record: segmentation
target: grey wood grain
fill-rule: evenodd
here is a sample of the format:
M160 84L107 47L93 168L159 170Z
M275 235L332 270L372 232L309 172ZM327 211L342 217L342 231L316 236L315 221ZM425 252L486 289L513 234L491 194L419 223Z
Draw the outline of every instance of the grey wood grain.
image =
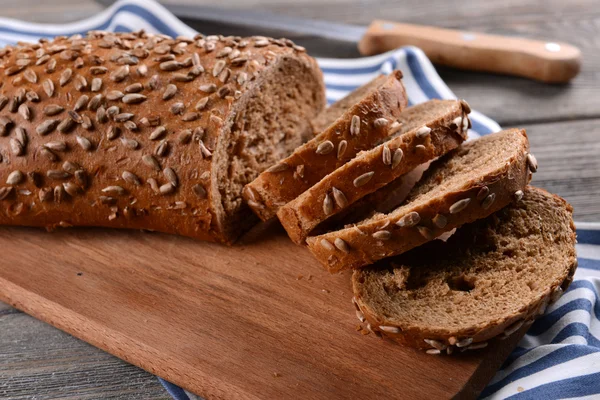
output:
M571 42L583 49L584 63L581 75L568 85L552 86L515 78L476 74L442 68L438 71L458 96L468 99L473 106L507 126L521 126L528 129L533 152L538 158L540 168L532 183L566 198L575 208L577 220L600 221L600 118L600 57L598 35L600 31L600 8L595 0L518 0L469 2L454 0L385 0L376 2L360 0L263 0L259 1L231 0L217 4L226 8L265 10L285 15L367 25L374 17L399 21ZM26 315L0 302L0 398L37 399L161 399L169 398L153 376ZM34 0L0 0L0 16L40 22L58 23L78 20L95 14L103 8L91 0L56 0L49 2ZM354 47L338 46L312 38L294 36L316 54L341 57L356 55ZM183 2L216 5L209 0L169 0L164 2ZM231 29L222 25L197 27L203 31ZM241 34L253 34L257 32L236 31Z

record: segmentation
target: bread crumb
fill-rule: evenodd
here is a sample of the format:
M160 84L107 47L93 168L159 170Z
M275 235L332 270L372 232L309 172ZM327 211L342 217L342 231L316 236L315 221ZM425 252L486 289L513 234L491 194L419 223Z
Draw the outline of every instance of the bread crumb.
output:
M517 389L518 392L523 392L525 389L523 387L519 386Z
M330 293L330 291L326 289L322 289L322 292L325 293Z
M361 331L363 329L361 325L359 324L357 324L355 328L356 331Z
M370 333L370 331L366 329L362 329L361 334L364 335L369 335Z
M279 372L275 372L272 374L274 378L282 377L281 376L281 374L277 373Z
M303 275L298 275L296 278L296 280L302 280L303 279Z

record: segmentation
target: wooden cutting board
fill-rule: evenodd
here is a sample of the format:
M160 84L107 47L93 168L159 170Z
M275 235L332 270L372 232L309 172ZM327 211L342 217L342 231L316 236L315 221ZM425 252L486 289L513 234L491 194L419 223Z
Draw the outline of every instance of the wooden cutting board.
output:
M0 299L97 347L209 399L261 399L408 398L412 399L475 398L517 342L523 332L481 351L462 353L458 357L433 356L360 333L351 298L350 272L333 276L321 269L307 250L291 243L278 225L261 225L244 237L241 245L231 248L163 234L97 229L68 229L51 233L29 228L0 228Z

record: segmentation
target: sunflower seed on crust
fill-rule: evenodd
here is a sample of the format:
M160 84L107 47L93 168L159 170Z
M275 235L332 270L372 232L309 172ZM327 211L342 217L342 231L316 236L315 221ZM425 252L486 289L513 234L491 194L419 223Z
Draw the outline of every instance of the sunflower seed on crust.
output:
M403 153L402 149L399 148L395 150L392 159L391 168L394 169L399 165L402 160L403 157Z
M123 195L127 193L127 192L123 187L116 185L112 185L104 188L101 191L104 193L119 195Z
M509 336L517 331L523 326L525 321L524 320L520 320L512 324L504 330L503 334L505 335L503 336Z
M267 169L267 172L272 173L276 173L284 171L288 169L289 169L289 165L283 162L281 162L274 165Z
M458 213L462 211L468 206L471 201L471 199L470 198L466 198L457 201L450 206L449 210L450 214L454 214Z
M333 202L331 198L328 194L326 194L323 201L323 211L325 215L328 215L332 213L333 211Z
M24 103L18 107L18 113L24 120L29 121L31 120L31 111L29 107Z
M421 219L419 214L414 211L407 214L401 218L396 222L396 225L400 227L406 227L406 228L415 226L419 223Z
M347 148L347 141L345 140L343 140L338 143L337 155L337 159L341 159L343 156Z
M12 152L15 156L19 156L23 155L25 148L22 142L15 138L11 138L9 142L10 147Z
M432 240L434 237L432 230L424 226L417 226L417 229L421 235L422 236L426 239L428 240Z
M159 192L164 195L173 193L175 191L175 187L174 185L170 183L168 183L161 185L159 188Z
M134 185L139 186L142 184L140 179L133 173L129 171L123 171L122 176L123 179L127 182Z
M0 201L3 200L4 200L12 193L13 189L12 187L4 187L0 188Z
M358 115L354 115L351 120L350 129L350 133L352 136L356 136L360 134L360 123L361 121L359 116Z
M436 349L440 350L441 351L446 349L447 345L443 343L440 341L433 339L424 339L424 342Z
M75 103L75 104L73 108L74 111L79 111L86 107L87 103L88 105L89 97L86 95L81 95Z
M344 240L340 238L336 238L334 241L334 246L339 250L346 254L350 252L350 249L348 245Z
M360 310L356 310L355 312L357 317L358 318L360 322L365 322L366 318L365 320L364 314Z
M36 132L40 135L46 135L53 131L55 129L59 122L59 120L54 119L50 119L44 121L36 127Z
M482 205L482 207L485 211L486 210L494 203L496 196L496 194L495 193L491 193L483 200Z
M391 165L392 163L392 155L391 151L387 145L386 143L383 147L382 152L382 160L384 165Z
M15 170L10 173L7 178L6 183L6 184L11 185L16 185L20 183L24 180L25 176L21 171L17 170Z
M59 78L59 84L61 87L66 85L70 80L72 76L73 71L69 68L66 68L61 74Z
M447 219L444 215L440 214L437 214L432 220L433 224L437 227L441 229L445 227L447 224Z
M417 130L415 134L417 138L419 138L421 139L426 137L430 135L432 129L426 126L423 126Z
M47 116L53 116L59 114L64 111L64 108L60 106L55 104L50 104L52 105L48 105L43 108L43 113Z
M93 147L91 141L88 139L84 137L80 136L76 136L76 140L77 142L83 150L88 151L90 151L92 148Z
M329 251L331 251L335 250L335 248L333 244L326 239L322 239L320 242L320 245L324 248Z
M325 141L319 144L315 152L320 155L324 155L328 154L332 152L334 148L334 146L332 142L328 140Z
M132 150L136 150L139 146L139 144L136 140L123 137L121 139L121 143L126 147Z
M374 172L372 171L363 174L353 180L353 184L355 187L359 187L363 186L369 182L372 178L374 176Z
M437 355L441 354L441 351L437 349L429 349L424 352L427 354L433 355Z
M481 349L487 347L488 343L486 342L480 342L469 345L466 349L468 350L472 350Z
M524 192L521 190L516 190L518 191L514 192L514 197L516 201L520 201L523 197L524 196Z
M163 173L167 179L174 187L178 187L178 178L176 173L172 168L168 167L163 170Z
M485 199L488 195L490 191L488 187L487 186L483 186L478 192L476 196L477 200L481 201Z
M80 187L75 184L71 182L65 182L62 184L66 193L73 197L81 193L82 191Z
M160 171L161 168L159 163L155 157L151 155L146 155L142 156L142 161L148 166L155 170Z
M137 93L131 93L124 95L121 99L123 103L128 104L138 104L143 102L147 100L147 96Z
M400 328L394 326L390 326L380 325L379 328L382 331L389 333L400 333Z
M530 171L534 173L537 172L538 167L538 163L536 158L533 154L529 153L527 153L527 161Z
M465 347L471 345L473 342L473 338L463 338L465 339L458 340L456 343L456 347L461 348L461 347Z
M375 129L376 128L381 128L385 127L389 124L389 120L385 118L377 118L374 122Z
M332 187L332 191L335 202L339 208L344 208L348 205L348 201L344 193L340 190L335 187Z
M388 240L392 237L391 232L390 232L386 230L381 230L374 233L373 233L372 237L378 240Z

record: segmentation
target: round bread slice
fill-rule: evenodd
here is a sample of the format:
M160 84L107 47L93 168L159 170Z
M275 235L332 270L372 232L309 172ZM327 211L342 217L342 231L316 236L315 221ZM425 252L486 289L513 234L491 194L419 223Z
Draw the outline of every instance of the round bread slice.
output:
M529 154L529 144L525 130L511 129L486 136L466 143L433 163L423 178L412 190L404 204L388 214L379 214L343 229L308 238L307 242L310 250L330 272L362 267L383 258L403 253L466 223L485 217L505 206L516 196L520 196L530 177L530 169L534 171L535 158Z
M406 345L424 349L433 354L483 348L492 337L505 338L543 314L548 304L557 300L571 283L577 264L575 248L576 236L572 216L572 207L561 198L538 188L527 187L522 198L489 217L461 227L447 242L435 241L403 255L354 272L352 279L357 316L362 321L367 321L371 330Z
M371 149L359 153L356 157L332 172L302 194L279 209L277 216L291 239L297 244L303 244L306 238L320 223L345 210L357 201L385 186L399 177L411 171L419 165L443 155L459 146L466 139L469 122L467 115L470 109L466 102L455 100L432 100L408 108L400 114L398 120L402 125L401 129L389 140Z
M244 188L243 195L248 204L256 214L264 221L274 217L279 208L295 198L318 182L325 176L351 159L361 151L369 149L400 129L400 125L396 120L407 104L407 96L401 80L403 74L399 71L395 71L390 75L377 78L376 83L370 87L370 91L346 111L320 134L298 148L288 157L266 170Z

